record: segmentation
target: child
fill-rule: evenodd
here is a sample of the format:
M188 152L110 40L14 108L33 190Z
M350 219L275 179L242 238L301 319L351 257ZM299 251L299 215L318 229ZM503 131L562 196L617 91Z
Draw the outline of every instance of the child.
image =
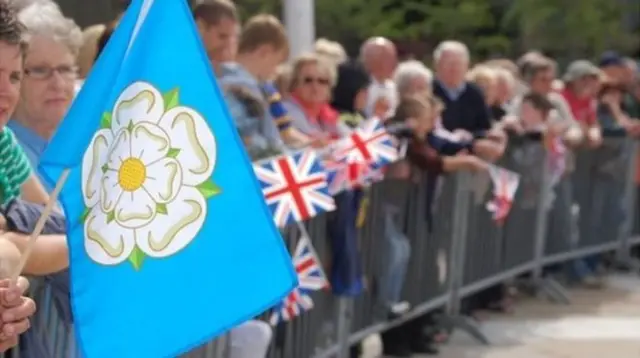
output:
M275 75L277 67L287 58L289 49L286 31L280 22L274 17L270 15L257 15L249 20L245 25L240 36L236 62L224 64L220 72L220 82L224 90L229 109L250 155L254 159L263 158L283 151L288 147L297 147L305 144L310 140L290 126L290 120L285 113L279 114L280 118L273 118L268 107L268 102L279 101L279 96L275 96L270 85L269 93L265 94L265 83ZM257 116L254 112L247 109L240 97L240 91L244 95L248 94L255 98L254 102L262 103L263 110Z

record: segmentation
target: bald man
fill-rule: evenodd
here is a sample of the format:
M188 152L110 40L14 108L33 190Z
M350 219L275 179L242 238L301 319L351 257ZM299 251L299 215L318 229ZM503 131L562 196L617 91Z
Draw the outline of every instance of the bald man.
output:
M398 98L396 86L392 79L392 77L397 65L397 53L395 45L388 39L381 37L374 37L367 40L362 46L360 52L360 57L366 69L371 76L372 82L369 88L367 108L366 109L366 116L377 116L385 119L394 115L398 102Z

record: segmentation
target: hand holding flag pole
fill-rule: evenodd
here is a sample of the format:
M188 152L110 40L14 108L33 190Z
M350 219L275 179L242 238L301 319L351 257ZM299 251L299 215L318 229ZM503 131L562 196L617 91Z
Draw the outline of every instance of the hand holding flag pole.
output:
M40 217L36 223L34 230L30 235L29 240L25 249L21 256L20 260L10 277L11 282L15 283L22 272L34 248L36 241L42 232L48 219L55 207L60 193L66 182L70 172L70 169L64 169L59 177L47 203Z

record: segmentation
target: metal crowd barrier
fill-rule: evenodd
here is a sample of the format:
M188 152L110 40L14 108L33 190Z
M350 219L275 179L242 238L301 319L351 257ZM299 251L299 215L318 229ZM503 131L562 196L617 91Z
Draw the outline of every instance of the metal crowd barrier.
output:
M514 138L499 165L521 174L521 180L510 215L501 227L495 224L485 206L492 193L492 185L488 175L463 172L435 178L426 175L409 181L387 179L368 188L366 195L370 201L364 226L360 229L359 245L366 285L365 293L355 299L335 296L328 291L313 293L314 308L292 322L275 327L269 358L348 357L349 347L371 334L379 333L434 310L442 310L441 322L451 328L465 330L483 344L489 343L479 327L461 314L461 301L478 292L518 277L528 277L535 289L553 301L570 303L569 297L547 268L596 254L615 252L618 261L634 268L640 268L630 257L631 246L639 243L640 221L636 210L635 157L637 146L634 140L614 135L605 138L603 146L597 149L578 149L572 153L568 171L555 185L548 164L548 154L539 139ZM391 223L405 234L410 248L410 256L402 297L412 305L407 314L390 321L379 297L379 285L387 257L393 250L386 231ZM60 322L47 287L35 284L34 295L40 306L32 328L43 333L55 357L79 358L70 325ZM326 232L326 214L305 223L323 265L331 265L331 254ZM229 334L184 356L191 358L229 358ZM283 235L292 248L299 235L298 228L288 228ZM19 357L18 351L11 357Z

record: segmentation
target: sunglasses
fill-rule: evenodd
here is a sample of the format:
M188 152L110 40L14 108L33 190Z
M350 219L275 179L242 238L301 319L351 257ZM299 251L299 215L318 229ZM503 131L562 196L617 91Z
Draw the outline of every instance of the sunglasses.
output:
M316 78L312 77L305 77L301 79L303 83L308 85L309 84L316 83L322 85L329 85L329 80L326 78L319 78L321 77Z

